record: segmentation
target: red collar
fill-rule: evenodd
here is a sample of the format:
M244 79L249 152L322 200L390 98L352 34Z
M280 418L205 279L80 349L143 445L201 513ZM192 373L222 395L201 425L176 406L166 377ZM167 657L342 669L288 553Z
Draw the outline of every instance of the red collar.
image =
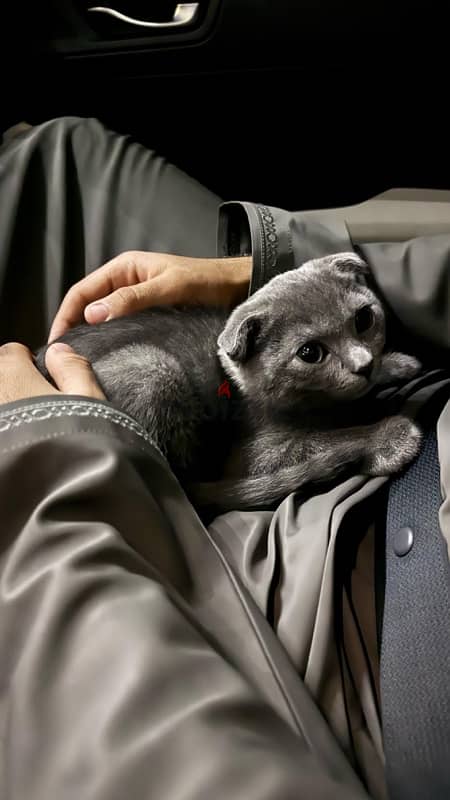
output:
M220 397L226 397L229 401L231 398L231 391L229 382L226 378L220 385L217 390L217 396Z

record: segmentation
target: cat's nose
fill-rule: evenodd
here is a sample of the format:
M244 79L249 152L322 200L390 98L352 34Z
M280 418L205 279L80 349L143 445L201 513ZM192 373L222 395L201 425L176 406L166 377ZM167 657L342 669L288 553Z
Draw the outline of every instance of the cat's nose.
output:
M367 378L365 379L369 379L372 372L373 366L373 359L370 359L369 361L359 367L358 369L354 370L354 373L361 376Z

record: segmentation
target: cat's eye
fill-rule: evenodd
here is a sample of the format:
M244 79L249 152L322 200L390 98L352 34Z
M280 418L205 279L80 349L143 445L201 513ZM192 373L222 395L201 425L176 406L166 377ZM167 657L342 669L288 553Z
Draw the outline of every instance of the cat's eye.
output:
M325 358L326 352L325 348L317 342L307 342L299 348L297 352L297 356L307 363L320 363Z
M357 333L363 333L369 330L373 325L375 321L375 317L373 312L370 306L364 306L356 313L355 318L355 328Z

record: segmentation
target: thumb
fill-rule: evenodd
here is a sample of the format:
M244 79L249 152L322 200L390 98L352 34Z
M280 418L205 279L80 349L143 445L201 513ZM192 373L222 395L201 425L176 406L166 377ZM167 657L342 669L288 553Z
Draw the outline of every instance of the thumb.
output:
M159 280L157 278L130 286L125 286L118 289L100 300L86 306L84 313L86 321L90 324L94 324L115 318L124 316L144 309L154 304L154 299L159 296Z
M106 399L98 384L88 360L77 354L66 343L58 342L48 346L45 357L45 365L59 391L65 394L83 395L97 399Z

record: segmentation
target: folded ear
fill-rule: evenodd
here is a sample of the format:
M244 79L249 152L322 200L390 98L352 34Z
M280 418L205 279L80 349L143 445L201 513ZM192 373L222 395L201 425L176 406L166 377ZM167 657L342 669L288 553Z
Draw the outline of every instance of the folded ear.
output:
M354 275L356 279L364 280L364 276L369 273L369 268L365 261L360 256L353 252L345 252L341 253L338 253L330 257L330 263L334 268L343 273L349 273Z
M250 358L255 349L256 341L261 330L262 320L262 315L256 311L252 312L247 308L243 307L235 310L231 315L223 331L218 338L218 345L228 357L235 361L244 362Z

